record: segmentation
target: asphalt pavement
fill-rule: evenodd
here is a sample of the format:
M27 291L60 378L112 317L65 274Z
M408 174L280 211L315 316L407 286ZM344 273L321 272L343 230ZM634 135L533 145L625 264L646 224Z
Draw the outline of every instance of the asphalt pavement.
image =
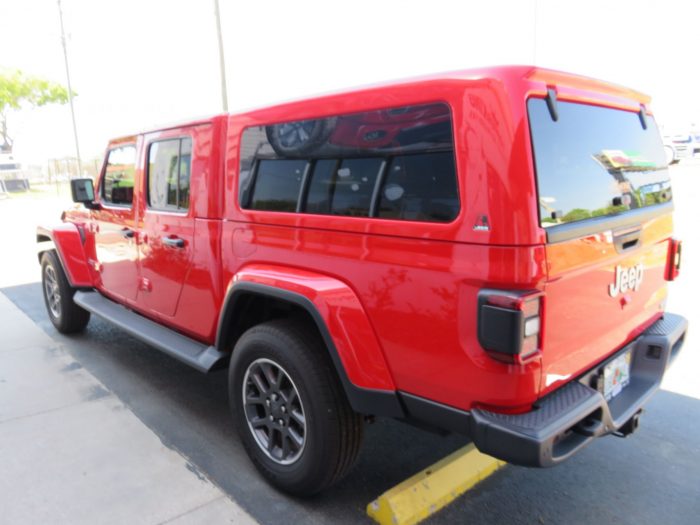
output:
M147 461L160 462L160 455L176 454L194 477L212 484L260 523L367 523L365 505L390 487L467 443L465 438L455 435L439 436L396 421L382 419L368 426L357 466L342 483L311 499L291 498L271 488L261 479L246 456L228 412L225 371L203 375L150 348L94 317L84 334L68 337L57 334L47 318L36 277L38 271L21 265L16 274L27 277L13 285L3 271L11 271L7 261L0 261L0 291L57 345L69 359L96 380L115 402L157 437L161 446ZM694 301L699 281L692 271L699 258L696 229L700 219L699 200L700 163L694 162L674 169L677 233L685 240L682 279L671 286L670 310L690 317L691 328L685 348L661 390L648 406L638 432L625 439L611 437L601 438L562 466L543 470L507 466L433 517L427 523L544 523L695 524L700 516L700 383L697 379L700 363L692 327L700 324ZM16 483L29 488L39 475L35 469L0 471L0 488ZM182 489L165 484L156 489L158 498L181 498ZM11 235L23 246L26 239L14 229L9 234L2 217L4 201L0 203L0 236ZM89 456L96 469L110 457ZM127 499L134 487L125 487L118 492ZM0 436L0 458L8 454ZM38 446L35 450L38 457L51 452ZM30 364L15 373L31 375ZM63 472L68 480L80 473ZM217 523L221 516L199 522Z

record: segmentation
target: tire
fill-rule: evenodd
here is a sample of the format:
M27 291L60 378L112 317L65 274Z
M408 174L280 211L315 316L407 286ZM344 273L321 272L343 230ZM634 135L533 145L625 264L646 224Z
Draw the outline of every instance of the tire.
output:
M249 457L264 477L276 487L295 496L309 496L317 493L343 478L354 464L360 449L363 432L363 418L350 408L325 347L316 333L300 323L287 320L276 320L255 326L244 333L235 346L229 370L229 400L238 431ZM244 389L246 399L256 401L245 403Z
M336 118L328 118L271 125L266 127L266 135L275 152L282 157L299 157L310 153L323 146L334 129L336 122Z
M669 165L673 164L677 162L677 160L675 160L675 152L672 146L664 145L664 151L667 164Z
M59 332L66 334L79 332L83 330L90 320L90 313L74 303L73 296L76 290L70 286L61 264L55 252L49 251L44 253L41 260L42 276L42 287L45 305L51 322Z

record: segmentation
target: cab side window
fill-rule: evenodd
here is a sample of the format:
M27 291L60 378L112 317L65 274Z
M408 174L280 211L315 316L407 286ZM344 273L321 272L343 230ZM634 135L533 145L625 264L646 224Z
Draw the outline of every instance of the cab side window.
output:
M102 199L105 203L110 204L124 206L131 206L133 199L135 168L136 148L132 145L111 149L108 155L106 168L101 190Z
M189 209L189 198L192 140L188 137L152 142L149 147L149 158L147 178L148 182L148 203L150 208L158 210L173 211L183 211Z

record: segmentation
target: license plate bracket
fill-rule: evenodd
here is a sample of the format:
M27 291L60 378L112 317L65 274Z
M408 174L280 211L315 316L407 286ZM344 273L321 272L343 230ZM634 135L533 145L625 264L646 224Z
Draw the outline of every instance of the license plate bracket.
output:
M630 349L613 359L604 366L602 374L603 390L603 394L606 400L609 401L618 395L630 382L630 372L632 357L632 349Z

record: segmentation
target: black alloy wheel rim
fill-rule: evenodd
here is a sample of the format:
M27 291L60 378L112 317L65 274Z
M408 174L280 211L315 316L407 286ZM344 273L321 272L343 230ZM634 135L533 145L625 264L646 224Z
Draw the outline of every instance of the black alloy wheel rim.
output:
M282 145L287 148L297 148L302 146L308 142L313 132L316 125L315 121L305 121L301 122L297 122L279 125L279 138Z
M243 382L243 402L245 414L249 428L257 444L267 457L281 465L289 465L297 461L303 452L306 442L306 420L303 405L296 386L287 372L278 364L268 358L260 358L253 361L247 368Z

